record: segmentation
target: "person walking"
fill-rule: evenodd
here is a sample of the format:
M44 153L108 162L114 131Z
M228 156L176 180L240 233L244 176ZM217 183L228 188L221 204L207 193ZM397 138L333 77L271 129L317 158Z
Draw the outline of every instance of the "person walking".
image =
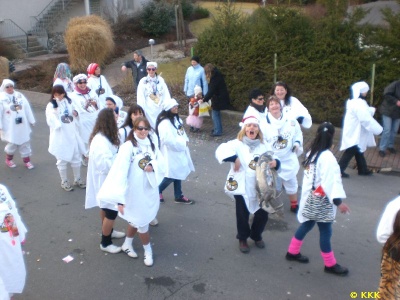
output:
M212 115L212 119L214 128L211 133L211 136L220 136L223 134L223 130L220 111L225 110L230 108L230 100L228 90L224 78L222 74L215 66L210 63L207 63L204 68L206 76L208 83L208 93L203 93L204 95L203 101L207 101L211 100Z
M105 106L106 108L106 101L107 97L113 97L113 92L108 82L105 77L101 74L101 70L100 66L96 63L92 63L88 66L87 71L88 78L87 81L87 87L92 90L96 93L99 101L100 107L104 108Z
M187 71L185 75L184 86L184 90L183 90L188 99L193 98L195 95L194 89L196 85L201 87L203 95L207 94L208 90L208 85L204 69L200 64L200 58L197 56L193 56L191 59L191 65L187 70Z
M395 137L399 129L400 123L400 80L393 82L384 89L383 101L380 107L380 111L382 115L383 130L379 146L379 154L382 158L386 156L386 150L395 155L396 151L394 145Z
M30 159L32 153L30 141L31 127L35 125L35 119L32 110L28 101L24 95L14 89L14 82L8 79L4 79L0 88L0 128L1 140L7 143L4 150L6 154L5 164L10 168L15 168L16 166L13 160L14 155L17 150L19 151L24 164L27 169L33 169L34 167Z
M132 75L135 85L133 85L137 88L139 83L142 78L147 76L146 67L147 69L147 62L148 62L140 50L135 50L133 53L133 60L125 62L122 64L121 71L126 72L128 68L132 70Z
M174 189L175 203L186 204L193 204L194 202L183 195L182 190L182 180L185 180L189 174L195 170L190 154L188 145L189 143L189 139L185 132L182 119L179 117L178 110L178 102L173 98L164 104L164 108L158 117L157 120L155 129L160 141L160 148L166 163L166 168L165 177L159 186L159 192L160 202L165 202L162 193L172 182L174 185Z
M63 85L66 92L69 93L74 91L75 86L72 80L72 73L71 73L69 65L66 63L59 63L56 68L56 70L53 79L53 86L55 85L59 85L59 84Z
M304 171L301 200L300 201L300 207L297 215L298 220L301 224L292 238L285 258L290 261L296 261L300 263L308 263L310 259L300 253L304 238L312 229L317 223L320 234L320 248L325 267L324 271L331 274L343 276L348 275L348 269L338 264L337 264L331 245L332 227L336 214L337 207L343 213L349 213L351 209L341 200L346 197L340 174L340 169L334 156L330 149L332 147L335 130L334 126L328 122L324 122L318 128L315 138L312 140L310 148L303 163ZM315 193L318 190L321 194L326 196L325 200L330 203L325 207L317 211L313 210L316 217L310 220L305 213L307 200L311 192ZM332 219L324 218L327 214L331 215ZM325 201L323 200L317 199L317 201Z
M56 165L60 175L61 181L61 188L68 192L72 191L74 185L84 189L86 185L81 178L81 157L85 152L85 148L84 143L79 133L77 122L77 114L74 112L71 99L68 97L63 85L55 85L52 89L50 100L46 107L46 121L50 130L48 151L57 159ZM68 162L70 164L73 172L74 178L73 186L68 182L67 167Z
M238 134L236 139L219 145L215 153L218 163L231 162L231 169L229 174L237 174L245 180L237 184L244 184L244 194L234 194L236 213L236 220L237 232L236 237L239 241L239 250L243 253L248 253L250 249L247 241L250 237L254 242L257 248L265 248L265 243L262 238L262 234L268 221L268 212L260 208L256 190L256 175L255 168L256 162L261 155L266 152L271 150L268 144L264 143L262 132L260 129L258 117L249 115L242 122L242 127ZM271 168L279 169L280 162L277 158L269 163ZM254 213L254 217L251 226L249 224L249 215Z
M378 135L382 132L382 128L379 124L373 117L375 112L375 108L369 106L365 99L369 90L369 86L366 82L362 81L353 84L351 87L352 95L350 99L346 101L346 109L343 123L342 136L340 151L345 150L339 161L340 170L343 178L347 178L350 176L345 171L350 161L354 156L356 160L358 171L358 175L363 176L367 176L372 175L372 171L368 169L364 154L367 147L376 147L374 135Z

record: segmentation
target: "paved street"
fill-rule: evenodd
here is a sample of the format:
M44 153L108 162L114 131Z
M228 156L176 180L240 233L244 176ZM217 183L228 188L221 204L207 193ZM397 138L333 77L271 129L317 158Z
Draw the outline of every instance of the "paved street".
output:
M28 274L24 294L14 296L15 300L26 299L30 300L109 299L321 299L350 299L350 292L376 291L380 274L380 247L375 238L375 229L381 212L385 204L399 193L399 177L375 173L372 177L357 176L357 170L349 170L350 178L344 182L351 214L338 216L334 226L332 243L338 262L351 270L347 278L337 277L324 273L318 245L318 232L316 228L306 237L302 253L310 257L310 263L306 265L286 261L284 257L289 242L298 225L297 219L289 210L289 202L286 196L282 196L285 203L285 220L281 222L270 220L263 236L267 246L263 250L256 248L250 241L250 254L240 254L236 237L234 203L222 192L229 165L218 165L214 157L215 149L228 135L221 139L205 140L198 136L192 136L190 143L191 153L196 169L182 185L185 195L195 200L195 205L174 205L172 187L163 192L167 202L161 205L158 217L160 225L150 229L154 255L154 267L148 268L143 263L143 249L138 238L133 242L140 258L133 259L124 254L106 254L99 249L100 237L99 209L84 210L85 191L79 189L69 193L62 191L54 157L47 152L49 130L45 122L44 107L48 100L48 95L25 92L33 104L37 124L32 135L33 161L37 168L31 170L25 169L17 154L15 161L19 167L10 170L2 163L0 170L0 181L9 187L19 206L22 217L29 230L25 247ZM115 229L125 230L126 223L119 219L116 223ZM69 254L75 259L68 264L61 260ZM116 244L121 245L123 240L115 240Z

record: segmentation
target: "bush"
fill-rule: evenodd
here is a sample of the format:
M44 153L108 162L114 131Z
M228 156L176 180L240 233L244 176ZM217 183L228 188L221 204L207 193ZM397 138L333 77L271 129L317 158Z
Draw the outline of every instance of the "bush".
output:
M174 10L173 6L165 2L157 2L153 1L144 4L142 10L140 23L143 31L153 36L158 37L165 34L169 32L173 24L175 19Z
M196 20L200 19L207 18L210 16L210 13L208 9L199 6L195 6L197 7L194 7L194 10L192 14L192 20Z
M86 73L86 69L89 64L93 62L103 65L107 57L113 53L114 49L114 43L111 28L107 22L97 16L92 15L90 16L78 17L71 19L67 26L65 33L65 42L69 56L71 70L75 73Z
M4 79L8 79L10 74L9 69L9 60L5 57L0 56L0 84Z
M183 18L186 20L190 19L192 15L194 10L194 6L191 0L183 0L181 1L182 9Z

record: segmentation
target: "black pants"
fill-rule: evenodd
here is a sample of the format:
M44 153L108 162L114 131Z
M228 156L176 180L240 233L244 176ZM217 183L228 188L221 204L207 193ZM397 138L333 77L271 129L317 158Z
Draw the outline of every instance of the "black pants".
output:
M363 153L362 153L357 145L354 146L349 148L345 150L339 162L340 169L342 174L343 174L349 163L353 157L354 156L355 157L358 170L359 175L360 174L368 172L368 169L366 161Z
M250 228L249 221L249 216L250 214L247 207L243 196L239 195L235 195L236 208L237 230L237 239L241 240L245 240L249 237L255 241L259 241L262 240L262 234L264 230L268 220L268 212L262 209L260 209L255 212L253 222Z

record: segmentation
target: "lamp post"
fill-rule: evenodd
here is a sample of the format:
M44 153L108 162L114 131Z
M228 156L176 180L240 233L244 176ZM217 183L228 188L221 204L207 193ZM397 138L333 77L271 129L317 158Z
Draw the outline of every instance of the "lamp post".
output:
M155 40L153 39L149 39L149 44L151 48L151 61L153 61L153 45L155 44Z

